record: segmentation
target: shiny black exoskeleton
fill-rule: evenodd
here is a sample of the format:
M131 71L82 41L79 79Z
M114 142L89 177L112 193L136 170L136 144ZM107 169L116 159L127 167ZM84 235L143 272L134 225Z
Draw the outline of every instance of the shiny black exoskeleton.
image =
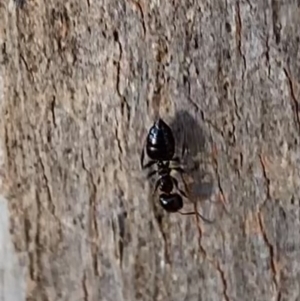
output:
M175 151L175 140L171 129L162 119L158 119L150 129L146 141L146 151L148 156L151 160L144 166L144 148L141 155L141 165L143 169L148 168L157 163L157 169L149 173L147 177L150 177L157 173L159 177L156 183L154 193L159 188L162 193L160 194L159 199L161 206L168 212L178 212L183 206L183 200L180 194L176 193L172 193L174 186L182 195L186 197L186 195L178 186L178 181L170 175L172 169L182 173L185 171L180 167L170 167L170 162L175 162L179 163L179 158L174 157Z
M175 140L171 129L162 119L158 119L150 129L146 141L146 148L147 154L149 158L155 161L168 161L172 160L175 152Z
M149 130L146 140L146 144L145 146L148 157L151 159L148 163L144 165L144 147L141 156L141 165L143 170L157 164L157 170L152 171L148 174L148 178L153 176L154 174L158 174L158 179L156 182L154 193L156 192L159 187L161 193L159 197L160 204L163 208L165 210L170 213L177 212L183 215L189 215L196 214L202 218L206 222L210 223L213 222L205 218L198 212L188 212L184 213L179 211L183 208L183 200L181 195L187 198L185 192L179 189L177 180L169 174L174 170L182 174L186 171L178 166L170 167L170 163L180 163L179 157L174 157L175 153L175 140L171 129L162 119L158 119ZM185 143L182 150L182 156L185 152ZM179 193L175 192L172 192L175 187Z

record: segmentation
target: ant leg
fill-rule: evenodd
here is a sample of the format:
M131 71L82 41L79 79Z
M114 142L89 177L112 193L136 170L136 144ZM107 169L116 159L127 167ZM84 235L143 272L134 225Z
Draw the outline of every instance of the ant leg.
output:
M154 191L153 192L153 196L155 194L159 186L159 181L157 181L155 187Z
M147 176L148 179L152 177L153 175L157 173L157 170L156 170L149 172Z
M171 160L169 160L175 162L180 163L181 160L185 154L187 149L186 145L186 141L184 137L183 147L182 145L181 159L177 156L175 157Z
M171 160L169 161L180 163L180 158L176 156L177 157L175 157Z
M186 153L187 147L186 142L186 138L184 134L184 139L182 149L181 158L183 158Z
M143 169L149 168L150 167L156 163L156 161L150 161L145 165L144 165Z
M198 212L182 212L178 211L178 213L180 213L182 215L197 215L204 221L211 224L215 222L206 218Z
M184 169L180 167L173 167L170 169L175 170L180 173L182 173L180 174L186 173Z
M185 192L183 191L179 188L177 179L176 179L172 177L172 180L177 190L186 198L188 198Z
M145 143L143 143L143 146L140 159L140 164L142 168L143 170L144 168L144 155L145 147Z

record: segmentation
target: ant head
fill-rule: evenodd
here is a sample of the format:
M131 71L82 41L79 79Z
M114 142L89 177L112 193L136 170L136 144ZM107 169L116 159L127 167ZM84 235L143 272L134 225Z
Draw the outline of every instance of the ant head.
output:
M159 199L160 203L164 210L165 210L170 213L176 212L183 208L183 202L182 197L178 194L177 193L171 194L166 194L164 193L160 195Z

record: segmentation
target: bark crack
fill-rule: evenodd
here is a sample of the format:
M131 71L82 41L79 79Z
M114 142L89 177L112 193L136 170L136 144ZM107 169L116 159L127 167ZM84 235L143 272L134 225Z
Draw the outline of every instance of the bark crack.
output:
M42 176L46 186L46 189L49 202L49 209L52 215L56 217L55 218L59 220L59 219L56 214L56 210L53 199L49 182L49 180L46 174L45 167L44 163L40 154L39 152L39 157L38 159L40 163L42 171Z
M200 111L198 104L195 102L193 100L191 96L191 86L189 78L190 76L189 67L186 68L187 75L185 75L183 76L184 80L184 86L188 87L187 88L188 93L187 98L188 102L190 102L194 107L196 113Z
M246 68L247 68L245 55L243 54L242 47L242 21L240 11L240 6L239 1L237 1L235 11L236 9L236 16L235 20L236 24L236 40L238 48L238 51L243 61L243 66L242 79L244 79Z
M127 212L124 207L123 200L121 203L122 212L118 213L117 217L119 230L118 245L120 256L120 263L122 267L124 248L126 238L125 225L125 221L127 218Z
M201 253L203 254L204 258L208 258L208 255L205 249L202 244L202 242L203 230L202 230L199 216L196 213L196 223L199 236L198 243L198 247ZM196 203L194 206L196 207ZM197 210L197 209L198 208L194 209Z
M84 301L88 301L89 300L89 296L87 286L86 272L85 274L85 271L82 279L82 287L84 295Z
M21 60L24 64L27 71L29 73L32 75L32 73L31 69L30 69L28 64L23 55L21 54L19 55Z
M225 275L225 271L221 268L220 262L219 264L218 260L214 260L214 259L208 256L207 255L207 260L213 265L219 274L222 282L223 288L223 294L226 301L230 301L230 298L228 294L228 282Z
M52 121L55 128L56 128L57 124L56 123L55 108L56 104L56 98L54 95L51 102L51 107L50 107L51 109Z
M126 219L127 215L126 211L124 214L118 214L116 224L113 219L112 222L112 227L114 240L117 244L118 248L118 255L116 251L116 258L119 257L119 264L122 268L123 256L124 247L125 235L125 230L124 219Z
M221 279L223 286L223 294L226 301L230 301L230 299L228 295L228 286L226 276L225 278L225 273L222 269L219 262L217 262L216 265L217 270L219 273L221 277Z
M121 100L121 111L123 117L126 114L128 125L130 121L130 107L125 97L122 93L120 87L121 66L121 62L123 57L123 50L122 45L120 41L118 31L115 30L113 33L114 39L117 44L118 44L119 50L119 56L117 61L115 61L116 69L117 73L116 80L116 89L117 93ZM125 111L126 109L126 113Z
M58 229L57 231L60 241L62 241L63 240L62 227L65 223L61 220L57 214L55 205L52 194L52 189L48 178L46 174L45 164L44 163L40 152L38 150L38 161L41 167L42 171L42 176L45 183L47 196L48 204L48 206L45 206L39 196L39 192L37 191L36 190L36 195L38 211L38 215L37 219L40 220L42 215L41 207L42 208L44 209L47 214L48 211L50 215L54 218L58 225ZM38 222L37 232L41 231L40 227L40 223ZM35 244L39 245L37 242Z
M260 162L262 167L263 175L265 179L267 190L267 195L265 200L262 205L261 205L257 214L258 218L258 222L260 231L262 236L269 251L270 257L270 265L272 273L272 280L276 288L276 293L277 295L276 300L280 300L281 296L280 289L279 291L278 284L279 280L278 282L279 277L276 265L275 254L275 249L267 235L266 227L265 226L263 220L263 215L261 211L267 201L271 199L270 186L270 182L271 182L267 175L267 166L265 158L261 155L258 157L260 158Z
M10 157L12 157L10 145L9 133L8 128L8 124L5 121L4 126L4 140L6 149L7 165L7 170L11 170L11 163L10 163L12 158ZM6 127L5 124L5 122L6 123Z
M89 178L91 185L91 189L89 203L89 209L90 225L90 229L92 237L96 236L95 237L95 241L94 238L92 240L96 243L91 244L92 259L93 259L94 274L99 277L99 272L98 268L99 268L98 260L99 248L97 242L98 240L99 242L99 236L97 218L96 201L97 187L95 183L94 178L92 173L86 166L84 159L83 150L81 153L82 166Z
M138 1L132 0L130 1L136 6L139 11L141 15L141 24L142 24L144 39L146 35L146 28L144 14L142 7L142 6Z
M25 214L24 223L24 227L25 239L26 247L28 252L29 262L29 273L30 277L34 282L35 277L34 272L35 272L34 265L34 256L32 252L30 250L30 241L31 243L30 233L31 223L29 218L27 218L27 214Z
M278 23L279 17L279 4L277 0L272 0L271 2L272 16L273 28L273 32L275 39L276 44L279 44L281 39L281 26L279 22Z
M268 78L270 78L271 69L270 60L270 50L269 39L269 35L267 35L266 42L266 53L265 53L268 69Z
M259 226L261 233L266 245L269 250L270 258L270 263L272 274L272 280L275 285L275 286L278 291L278 274L276 265L275 254L275 249L267 235L267 233L263 220L263 216L261 212L260 211L256 214L258 215Z
M299 110L299 103L295 95L295 93L292 80L290 75L287 69L285 68L284 67L284 72L288 81L291 99L292 101L292 108L294 115L294 120L296 124L297 128L298 126L298 130L300 133L300 125Z
M219 172L217 156L217 150L215 146L213 146L212 156L214 169L217 177L217 184L219 189L220 195L219 194L219 199L223 205L223 206L227 213L228 213L226 206L227 201L225 195L221 182L221 178Z
M119 133L119 125L118 118L115 118L116 122L115 135L118 148L119 152L118 154L118 158L120 169L120 170L124 170L123 169L122 163L121 156L124 152L121 141L122 141L121 135Z
M235 114L238 120L241 120L241 117L238 111L239 108L237 102L236 96L236 92L234 92L234 94L233 101L235 110Z
M267 170L266 161L263 155L260 154L259 156L261 165L264 178L266 183L267 193L266 199L264 203L268 200L271 199L270 184L270 180L267 175Z

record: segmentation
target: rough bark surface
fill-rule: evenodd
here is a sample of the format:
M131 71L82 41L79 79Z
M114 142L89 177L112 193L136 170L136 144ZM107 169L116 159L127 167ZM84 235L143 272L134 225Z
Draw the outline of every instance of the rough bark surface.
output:
M105 301L164 300L287 301L300 300L300 257L299 210L300 168L299 134L300 60L299 43L300 33L299 2L290 0L222 1L115 1L6 0L0 2L0 123L1 127L0 272L0 299L6 301L60 301L64 300ZM148 129L158 115L171 125L177 138L179 151L184 138L189 149L183 160L189 173L184 178L191 199L202 214L216 222L209 224L198 218L165 213L157 206L158 196L152 196L153 182L149 182L139 165L139 157ZM194 210L194 205L187 200L185 211Z

